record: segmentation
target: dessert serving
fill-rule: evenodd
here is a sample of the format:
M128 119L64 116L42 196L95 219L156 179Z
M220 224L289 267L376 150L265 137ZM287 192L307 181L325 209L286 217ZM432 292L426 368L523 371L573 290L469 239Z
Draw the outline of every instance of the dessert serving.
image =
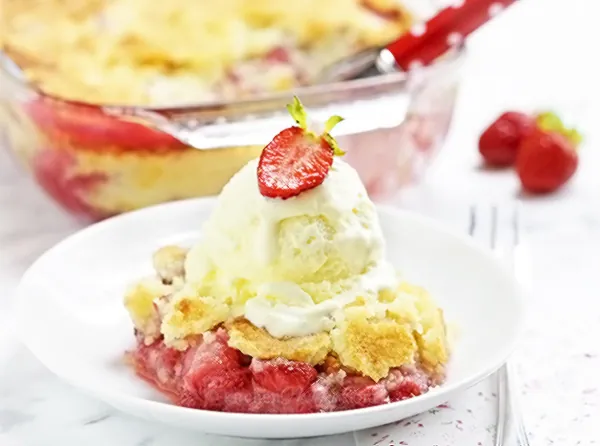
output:
M188 249L177 246L164 246L153 255L156 274L138 281L127 291L124 301L135 327L136 347L126 355L136 373L179 405L208 410L251 413L306 413L344 410L384 404L420 395L443 381L449 353L443 314L426 290L405 280L386 259L384 240L375 208L355 170L343 161L343 151L329 132L342 118L333 115L319 131L310 129L301 103L296 99L288 108L297 125L283 130L263 149L259 159L252 160L226 184L197 244Z

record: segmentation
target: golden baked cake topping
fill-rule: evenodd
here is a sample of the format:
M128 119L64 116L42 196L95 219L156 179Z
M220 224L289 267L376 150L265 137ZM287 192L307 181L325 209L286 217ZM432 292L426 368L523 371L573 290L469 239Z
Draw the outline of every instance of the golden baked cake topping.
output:
M237 98L261 91L279 91L307 83L327 63L367 46L384 44L406 30L411 24L411 15L395 0L327 0L305 0L290 2L263 0L172 0L160 2L141 0L20 0L3 3L5 28L0 31L0 46L24 68L27 76L45 92L65 98L100 103L111 103L167 105L187 102Z

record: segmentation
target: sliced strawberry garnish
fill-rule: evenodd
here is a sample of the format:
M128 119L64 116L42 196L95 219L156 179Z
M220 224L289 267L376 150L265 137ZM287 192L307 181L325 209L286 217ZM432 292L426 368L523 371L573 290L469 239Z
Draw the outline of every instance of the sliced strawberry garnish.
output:
M298 98L294 96L294 102L288 106L288 110L299 126L290 127L282 131L263 149L257 171L259 189L261 194L266 197L287 199L322 184L326 177L332 164L334 155L343 155L334 139L329 133L334 126L343 119L338 116L332 116L326 123L324 131L320 136L307 129L307 116Z
M257 359L253 359L250 367L254 381L266 390L280 394L297 395L307 390L317 377L317 372L315 368L309 364L301 362L292 361L278 357L277 359L265 361Z
M259 188L262 195L271 198L289 198L322 184L333 162L333 152L326 141L316 140L306 134L304 130L298 127L291 127L279 133L265 148L261 156L258 173L259 177Z

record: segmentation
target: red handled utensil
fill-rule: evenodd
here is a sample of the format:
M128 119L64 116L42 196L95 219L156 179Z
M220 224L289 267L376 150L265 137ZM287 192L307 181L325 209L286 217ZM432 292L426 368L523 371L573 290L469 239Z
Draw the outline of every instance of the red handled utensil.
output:
M378 61L385 52L392 55L398 67L402 70L407 71L414 65L428 65L450 50L461 45L466 37L517 0L463 0L454 2L455 4L443 9L426 22L415 24L410 31L385 47L371 48L360 52L333 64L325 70L320 78L321 82L330 82L348 79L356 77L374 66L379 66Z
M466 37L504 9L517 0L464 0L442 10L435 16L425 23L416 25L409 32L390 44L386 48L394 57L398 66L404 70L408 70L413 64L427 65L451 49L456 47L462 43Z

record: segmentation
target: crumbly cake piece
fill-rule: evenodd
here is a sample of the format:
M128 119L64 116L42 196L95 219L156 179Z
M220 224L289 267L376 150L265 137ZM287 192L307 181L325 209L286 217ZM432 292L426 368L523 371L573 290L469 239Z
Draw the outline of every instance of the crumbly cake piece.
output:
M329 334L325 332L313 334L308 336L278 339L272 336L265 330L255 326L245 319L237 319L227 325L229 337L229 345L239 350L243 353L259 359L270 359L280 357L296 361L306 362L314 365L323 363L331 349L331 342Z
M447 341L447 330L442 310L436 306L430 294L423 288L403 281L398 290L399 296L398 302L402 302L407 296L413 296L419 319L420 324L414 332L415 339L418 347L421 363L433 373L442 373L442 369L449 359L449 347Z
M265 330L234 314L232 303L199 294L197 284L188 283L182 287L185 250L168 247L160 250L153 256L157 277L144 279L132 287L126 294L125 303L136 328L149 341L162 336L166 345L181 350L187 348L187 340L223 324L229 333L229 345L252 357L260 359L284 358L329 367L333 357L336 367L351 370L378 381L387 376L391 368L418 363L432 374L442 374L449 357L446 330L443 314L425 289L403 281L397 288L382 291L375 303L359 298L335 314L335 327L329 332L323 332L301 337L275 338Z
M189 289L184 289L173 297L162 309L163 317L160 329L164 337L165 344L181 349L186 348L186 338L206 332L227 319L231 308L226 303L219 301L211 296L200 296L189 293Z
M156 272L163 282L171 283L175 280L184 278L184 263L188 250L178 246L172 245L161 247L153 254L153 265Z
M173 287L169 285L165 285L159 278L154 277L150 277L142 280L132 286L126 291L124 299L124 304L129 313L136 330L143 334L146 340L150 343L161 335L161 323L160 316L157 309L157 302L173 292Z
M333 341L333 350L338 356L342 364L351 368L376 381L387 376L390 369L403 364L410 364L414 363L417 347L410 324L400 323L387 318L381 319L371 315L367 307L353 306L345 309L335 328L331 332L331 337Z

